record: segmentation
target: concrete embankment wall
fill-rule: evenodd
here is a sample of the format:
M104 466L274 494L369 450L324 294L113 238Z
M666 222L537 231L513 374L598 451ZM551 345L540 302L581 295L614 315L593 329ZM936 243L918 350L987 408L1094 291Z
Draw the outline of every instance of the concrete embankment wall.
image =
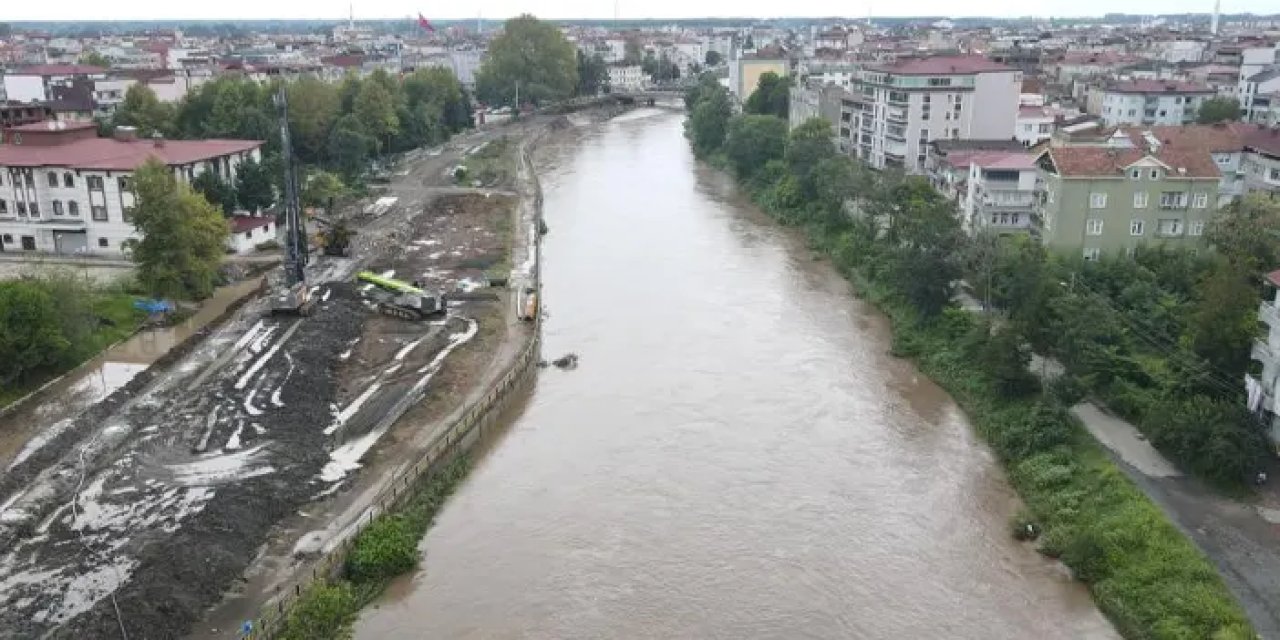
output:
M488 433L500 427L504 412L535 379L540 359L542 314L538 313L531 324L525 344L509 367L491 386L484 395L454 414L453 421L435 436L422 455L414 464L405 466L383 489L356 522L344 529L338 542L325 550L300 577L289 583L260 609L251 636L254 640L274 638L281 632L290 607L316 580L338 578L357 536L378 516L394 511L411 496L418 481L438 472L460 455L469 451ZM532 141L526 141L521 150L521 161L529 170L536 217L541 217L542 193L528 153ZM539 290L541 265L540 242L534 234L534 284Z

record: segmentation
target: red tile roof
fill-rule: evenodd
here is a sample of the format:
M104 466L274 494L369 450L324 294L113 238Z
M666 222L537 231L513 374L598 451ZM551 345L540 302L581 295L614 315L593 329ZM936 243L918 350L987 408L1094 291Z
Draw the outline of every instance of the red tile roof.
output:
M1165 147L1190 150L1198 149L1210 152L1227 153L1240 151L1244 148L1246 136L1260 129L1259 125L1234 122L1211 125L1160 126L1146 127L1126 127L1122 129L1135 144L1142 145L1144 141L1143 132L1149 132Z
M1275 270L1264 275L1265 280L1274 285L1280 288L1280 270Z
M63 65L55 64L48 65L36 65L19 68L9 72L12 75L35 76L86 75L104 74L108 71L106 68L88 65L68 64Z
M274 218L270 216L255 216L237 215L230 218L230 225L233 233L242 233L251 229L255 229L267 226L273 222Z
M1020 151L1016 152L984 150L964 150L952 152L946 156L944 162L958 168L965 167L975 164L984 169L1015 170L1027 170L1036 168L1035 154Z
M1129 81L1114 83L1107 88L1107 92L1122 93L1214 93L1213 89L1201 84L1169 80L1156 80L1139 79Z
M1113 148L1092 146L1082 147L1050 147L1047 152L1059 174L1065 177L1123 177L1128 167L1149 156L1170 168L1170 177L1206 178L1219 178L1221 173L1209 153L1202 150L1183 149L1164 147L1152 155L1142 149Z
M20 132L33 132L60 131L96 128L97 124L91 121L54 121L50 120L19 125L11 127L9 131Z
M168 165L184 165L217 157L251 150L261 146L262 142L249 140L168 140L159 145L150 140L122 141L109 138L91 138L53 146L0 145L0 166L18 166L29 167L56 166L80 169L128 171L134 170L153 156Z
M1247 147L1275 156L1280 157L1280 129L1271 128L1271 129L1260 127L1244 135L1244 142Z
M903 75L938 75L959 74L968 75L985 72L1014 71L1011 67L993 61L983 56L958 56L906 57L889 64L869 65L870 70Z

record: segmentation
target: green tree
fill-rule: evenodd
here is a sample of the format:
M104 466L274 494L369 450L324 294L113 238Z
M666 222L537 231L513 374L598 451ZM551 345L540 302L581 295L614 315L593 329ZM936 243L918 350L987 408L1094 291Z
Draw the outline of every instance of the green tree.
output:
M1240 104L1237 99L1225 97L1214 97L1201 102L1197 115L1198 124L1212 124L1220 122L1238 120L1241 112Z
M329 135L328 154L330 165L341 173L347 182L353 182L362 174L370 157L376 149L376 142L364 130L359 120L353 115L344 115L336 122Z
M396 96L381 82L366 81L361 86L360 91L355 98L353 115L358 119L363 130L376 141L380 148L387 149L391 146L391 139L400 132L400 122L397 112Z
M51 295L36 282L28 280L0 282L0 387L26 382L34 374L57 365L70 352L71 344L61 331L57 307Z
M1217 262L1198 290L1198 297L1190 315L1187 331L1191 350L1228 379L1235 380L1243 377L1250 359L1250 348L1257 333L1257 309L1261 295L1258 286L1250 273L1243 270L1236 264L1224 259Z
M1143 430L1150 434L1154 444L1199 474L1220 485L1237 485L1258 470L1268 448L1265 435L1255 419L1249 414L1242 401L1216 399L1206 396L1170 398L1154 404L1153 410L1143 421Z
M806 197L812 198L816 197L816 185L814 179L814 171L821 162L836 155L833 139L833 132L829 122L820 118L811 118L792 130L787 140L785 158L791 171L795 174Z
M301 205L312 207L322 207L329 208L331 202L342 196L346 189L340 177L335 174L321 170L317 170L308 175L300 195Z
M732 118L728 124L724 146L725 154L738 176L744 179L749 179L768 162L781 157L787 141L787 126L785 122L775 117L763 115L741 115Z
M337 86L311 77L304 77L288 85L288 115L291 137L295 151L300 161L307 163L317 163L323 160L327 145L329 132L338 116L341 104Z
M271 206L274 201L273 179L263 164L250 158L243 161L237 166L235 181L236 199L239 206L251 212L256 213Z
M723 56L718 51L708 50L705 55L704 61L706 67L710 68L718 65L723 61Z
M229 182L221 179L218 175L211 171L204 171L192 181L191 188L204 197L207 201L220 209L224 215L231 216L237 207L237 196L235 187Z
M506 21L502 34L490 43L488 55L476 76L476 91L479 98L489 104L512 104L517 90L522 101L537 104L566 98L572 95L577 83L577 70L575 50L555 25L526 14Z
M743 108L746 113L770 114L784 119L788 119L791 82L790 78L782 77L773 72L766 72L760 76L757 87L744 104Z
M734 110L727 91L717 84L706 89L699 99L685 125L686 133L693 145L695 153L703 157L716 153L723 146L727 132L728 124Z
M211 294L215 284L217 269L224 253L228 226L220 211L201 196L177 181L167 166L153 158L149 160L135 172L133 183L136 204L131 219L142 239L129 241L132 257L137 266L137 279L153 295L169 298L202 299Z
M79 64L98 67L107 68L111 66L110 60L104 55L96 51L87 51L80 56L78 60Z
M580 49L577 53L577 66L578 74L576 94L580 96L594 96L607 90L609 81L607 67L602 57L598 54L587 56Z
M175 130L175 113L171 105L161 102L150 88L144 84L135 83L126 90L124 99L117 108L113 118L113 126L130 126L137 128L139 136L150 137L154 135L171 136Z
M1254 193L1221 209L1209 224L1206 233L1207 239L1220 253L1250 272L1259 273L1280 267L1280 202L1269 198L1262 194Z
M636 65L641 63L645 56L644 51L639 41L636 37L632 36L624 39L624 52L623 63L627 65Z

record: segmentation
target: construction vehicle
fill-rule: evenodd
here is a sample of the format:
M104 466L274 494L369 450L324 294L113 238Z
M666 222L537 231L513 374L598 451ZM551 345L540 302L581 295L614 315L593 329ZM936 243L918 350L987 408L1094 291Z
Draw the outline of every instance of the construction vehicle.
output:
M357 274L357 280L376 286L383 293L378 300L378 311L384 314L408 320L419 320L444 315L447 310L447 302L444 295L428 293L415 283L409 283L367 271L363 271Z
M319 244L324 256L351 257L351 251L352 237L356 234L343 219L331 220L318 216L313 216L314 220L319 223L322 229L317 235Z
M276 293L272 301L271 311L272 315L306 315L310 313L313 303L310 289L306 281L305 268L309 261L309 250L306 232L299 204L299 194L297 174L291 143L288 121L287 95L285 85L281 85L274 100L277 111L282 146L281 151L284 170L283 216L286 254L283 266L284 284Z

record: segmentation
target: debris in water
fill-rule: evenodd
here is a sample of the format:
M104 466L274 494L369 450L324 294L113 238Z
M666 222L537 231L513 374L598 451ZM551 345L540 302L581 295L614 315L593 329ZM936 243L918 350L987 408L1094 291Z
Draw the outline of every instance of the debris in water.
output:
M557 367L564 370L568 370L576 368L578 363L578 356L574 353L570 353L553 361L552 364Z

